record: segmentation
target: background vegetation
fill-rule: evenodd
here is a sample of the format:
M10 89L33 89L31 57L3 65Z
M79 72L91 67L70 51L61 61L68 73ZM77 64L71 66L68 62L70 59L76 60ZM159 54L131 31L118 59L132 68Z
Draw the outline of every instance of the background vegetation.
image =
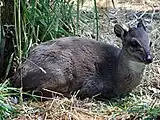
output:
M100 120L105 119L156 119L160 118L160 105L158 96L160 92L159 89L159 81L157 80L160 76L159 63L159 43L160 24L156 22L160 19L160 15L155 6L151 6L152 10L150 11L146 10L140 11L122 9L124 10L116 9L100 9L101 6L96 6L96 0L90 1L89 3L83 0L72 1L70 0L7 0L0 4L0 8L2 12L2 16L6 14L9 17L2 17L0 33L0 70L1 81L0 88L0 119L47 119L74 119L79 120L96 119ZM146 68L144 75L143 84L134 92L122 99L116 99L109 101L101 102L103 101L96 101L93 99L87 99L83 101L77 100L75 96L70 99L58 97L46 102L36 102L30 101L26 102L21 99L20 103L16 104L18 100L10 97L11 95L15 95L22 99L22 94L28 94L22 92L22 88L19 89L10 87L9 80L17 69L28 55L30 49L35 46L43 42L60 37L77 35L83 37L93 38L117 46L121 46L120 41L116 39L112 31L114 23L126 23L133 26L138 18L144 18L150 32L150 36L153 40L153 49L155 57L154 59L154 63ZM108 5L115 7L115 3L113 1ZM125 0L124 3L132 3L132 1ZM146 82L151 79L154 82ZM97 4L101 4L97 0Z

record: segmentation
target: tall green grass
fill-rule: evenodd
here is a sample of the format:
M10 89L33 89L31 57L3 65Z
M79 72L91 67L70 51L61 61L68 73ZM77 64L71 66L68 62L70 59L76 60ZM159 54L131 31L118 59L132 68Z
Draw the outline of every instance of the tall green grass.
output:
M42 0L36 1L38 0L25 1L15 0L15 15L16 37L16 43L14 43L18 46L16 48L18 54L17 55L20 60L22 57L26 57L29 51L29 50L33 44L38 43L38 44L42 42L57 38L67 36L75 35L74 20L75 12L73 8L73 2L62 0L56 0L52 1L48 0Z
M15 15L16 37L16 42L15 44L17 45L16 49L19 57L17 58L26 57L29 51L29 50L33 44L38 43L38 44L42 42L61 37L69 36L78 35L79 25L79 21L84 17L80 16L79 9L80 4L79 3L83 1L77 0L77 9L75 9L74 2L69 0L68 1L64 0L51 0L53 1L47 0L42 0L36 1L38 0L25 1L15 0L15 9L14 11ZM97 13L96 2L94 2L95 4L95 18L93 18L97 27L96 29L97 33L97 37L98 35L98 17ZM81 19L78 18L81 17ZM19 55L21 54L22 56Z

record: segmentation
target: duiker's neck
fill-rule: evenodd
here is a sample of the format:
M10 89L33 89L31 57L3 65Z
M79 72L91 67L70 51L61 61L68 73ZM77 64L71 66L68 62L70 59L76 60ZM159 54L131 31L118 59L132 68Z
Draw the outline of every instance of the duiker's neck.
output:
M117 90L116 90L117 92L126 93L130 91L138 85L139 85L142 78L142 74L145 67L145 64L140 62L137 62L131 59L131 58L127 53L125 49L122 49L119 55L119 58L117 62L116 74L116 78L115 78L117 82Z

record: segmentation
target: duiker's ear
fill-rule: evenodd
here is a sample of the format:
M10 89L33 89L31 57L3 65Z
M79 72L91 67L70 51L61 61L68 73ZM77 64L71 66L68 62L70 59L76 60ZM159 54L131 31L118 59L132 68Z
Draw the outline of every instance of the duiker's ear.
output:
M118 24L117 23L114 27L114 31L117 37L121 38L122 39L127 35L127 31L123 28L121 28L123 27Z
M142 20L140 18L138 25L137 23L137 28L143 28L146 32L146 27L144 25Z

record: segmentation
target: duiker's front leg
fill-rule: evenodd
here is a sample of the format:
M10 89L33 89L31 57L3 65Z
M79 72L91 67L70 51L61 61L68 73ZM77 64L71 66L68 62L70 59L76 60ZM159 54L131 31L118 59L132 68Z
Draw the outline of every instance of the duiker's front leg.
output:
M97 95L101 94L101 93L103 89L103 80L95 76L91 76L91 77L85 79L87 80L84 80L84 82L81 89L80 88L79 94L78 94L81 99L83 99L87 97L93 97Z
M96 76L92 76L86 79L81 89L80 90L79 95L81 99L83 99L87 97L93 97L97 99L102 99L102 98L106 99L107 97L107 99L115 95L114 94L115 85L114 83L110 81L109 77L105 78L107 77L102 77L98 75L94 75Z

